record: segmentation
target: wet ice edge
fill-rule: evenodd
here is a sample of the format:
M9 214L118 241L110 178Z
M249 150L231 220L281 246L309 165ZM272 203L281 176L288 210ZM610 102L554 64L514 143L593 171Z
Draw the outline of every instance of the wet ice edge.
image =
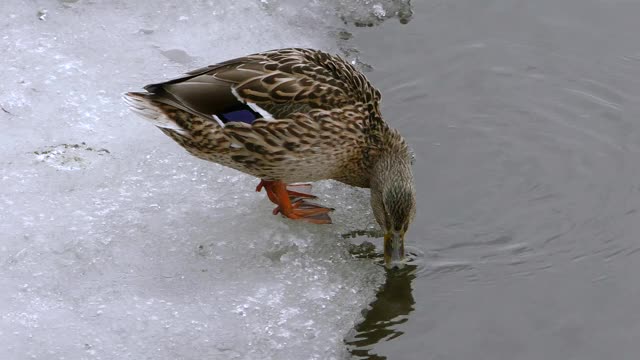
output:
M173 77L195 67L260 50L294 45L332 49L332 40L322 33L298 27L294 16L289 22L264 11L278 12L257 1L186 4L179 2L111 2L107 4L61 1L39 1L37 5L15 0L0 4L3 80L0 86L0 216L0 285L4 290L0 296L0 358L172 359L179 358L240 359L336 359L348 357L342 340L359 319L383 280L383 271L371 261L352 259L339 232L373 226L366 191L346 188L334 183L322 183L314 189L336 210L333 227L298 224L270 215L271 204L253 191L257 180L231 170L195 159L146 122L130 113L120 97L124 91L135 90L145 84ZM246 34L231 27L239 23L246 23Z

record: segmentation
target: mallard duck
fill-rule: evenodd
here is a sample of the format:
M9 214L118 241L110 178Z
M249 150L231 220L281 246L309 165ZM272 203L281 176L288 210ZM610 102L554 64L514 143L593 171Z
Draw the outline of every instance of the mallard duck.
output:
M309 193L310 184L297 184L331 178L349 185L371 189L371 204L375 218L384 231L384 257L387 264L396 263L404 257L404 235L415 214L416 203L410 151L403 137L383 121L379 107L381 95L359 71L339 57L318 50L294 48L286 48L254 54L194 70L179 78L145 86L146 92L129 92L124 96L133 111L150 121L194 156L230 167L262 179L256 190L265 189L269 199L278 206L273 211L289 218L319 224L331 223L328 213L332 210L309 201L315 197Z

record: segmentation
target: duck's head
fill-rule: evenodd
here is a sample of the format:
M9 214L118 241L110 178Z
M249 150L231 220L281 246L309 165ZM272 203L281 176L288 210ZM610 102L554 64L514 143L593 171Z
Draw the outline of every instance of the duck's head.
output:
M371 204L375 218L384 232L384 255L385 263L388 268L401 265L404 255L404 236L415 215L416 207L414 181L411 166L411 157L408 151L400 151L396 152L392 151L381 155L372 169L371 184Z

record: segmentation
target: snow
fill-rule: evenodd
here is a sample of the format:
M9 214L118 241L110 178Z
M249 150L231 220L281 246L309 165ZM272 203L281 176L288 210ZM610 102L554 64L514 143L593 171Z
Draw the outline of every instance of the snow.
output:
M373 298L384 277L382 268L369 260L354 259L340 234L376 227L370 211L367 191L324 181L313 188L325 203L337 208L332 226L295 223L271 214L272 204L254 190L258 179L192 157L150 124L129 112L120 94L210 63L258 51L287 46L304 46L334 50L337 42L330 35L341 22L335 13L348 2L342 1L325 6L317 2L296 14L296 3L268 1L137 1L5 0L0 5L0 68L2 72L0 92L0 288L0 359L338 359L348 357L343 341ZM362 16L379 18L381 4L376 2L377 15L368 12ZM369 2L352 2L360 8Z

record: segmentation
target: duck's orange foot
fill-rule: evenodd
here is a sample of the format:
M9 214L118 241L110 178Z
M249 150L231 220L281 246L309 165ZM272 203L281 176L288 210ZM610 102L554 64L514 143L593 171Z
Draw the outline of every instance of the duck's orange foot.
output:
M310 194L311 184L296 184L288 185L280 181L270 181L262 180L257 187L255 191L261 191L264 187L270 200L274 203L278 205L273 211L274 215L280 213L284 216L292 219L305 221L317 224L331 224L331 219L327 213L333 210L307 201L304 199L315 199L316 197Z
M291 202L293 202L299 199L314 199L318 198L310 193L312 185L307 183L301 183L299 184L293 184L285 185L286 192ZM256 188L256 192L260 192L264 188L270 200L275 204L279 204L277 197L274 192L274 186L281 182L262 180L261 181Z
M317 199L317 196L315 196L310 193L312 185L308 183L301 183L297 184L290 184L286 185L286 189L289 196L292 201L297 198L304 199Z
M302 199L300 199L291 204L291 211L286 212L279 206L273 210L273 214L276 215L281 212L282 215L291 219L306 221L311 223L320 224L331 224L332 222L328 214L330 212L334 210L333 208L327 208L317 204L306 201Z

